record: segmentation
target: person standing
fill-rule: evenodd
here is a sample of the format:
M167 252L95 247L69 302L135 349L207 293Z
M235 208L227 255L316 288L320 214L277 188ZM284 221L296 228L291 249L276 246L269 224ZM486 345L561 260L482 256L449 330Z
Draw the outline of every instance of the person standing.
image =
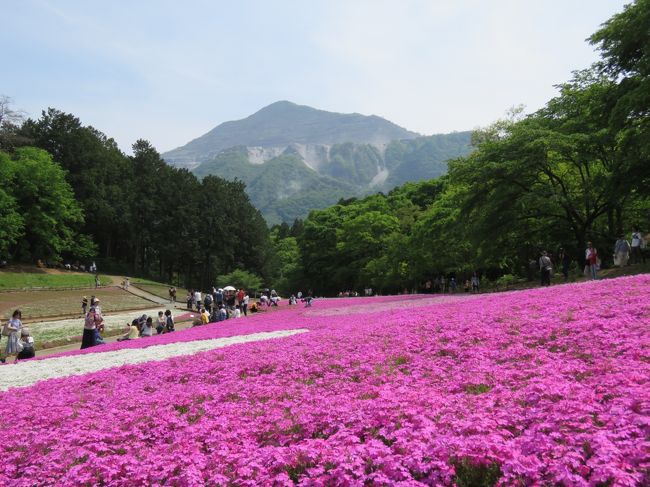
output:
M453 294L456 292L457 286L456 278L455 277L451 277L449 280L449 291L452 295Z
M571 260L569 255L562 246L559 250L559 254L558 258L560 263L562 267L562 273L564 277L564 282L568 282L570 265Z
M100 283L100 279L98 275L99 274L95 274L95 288L97 288L99 287L101 282Z
M82 310L82 315L84 318L87 312L88 303L88 299L87 296L83 296L82 299L82 306L81 304Z
M645 257L643 253L644 243L645 243L642 235L638 227L635 227L632 234L631 243L631 259L633 264L638 264L641 259L645 265Z
M473 274L471 278L472 292L473 293L478 293L479 291L479 287L480 281L478 276L476 272L473 272Z
M593 247L592 242L588 242L585 252L586 270L585 274L591 277L592 280L597 280L597 274L599 262L598 254L597 249Z
M213 302L213 298L211 293L206 292L204 297L204 301L203 303L204 307L208 314L210 314L212 310Z
M197 289L194 293L194 301L196 308L196 310L200 312L201 307L202 303L202 299L201 292L198 290Z
M103 323L103 319L101 315L94 306L91 306L85 318L81 349L90 348L96 344L97 327Z
M630 245L623 235L620 235L615 244L614 249L614 264L619 267L623 267L627 265L630 254Z
M8 340L4 351L4 355L0 360L4 364L8 356L17 355L22 351L22 346L20 343L22 323L22 312L18 309L13 312L12 317L4 326L3 330L3 334L6 334Z
M244 292L244 296L242 300L241 309L242 313L246 316L247 316L248 306L250 298L248 294L245 290Z
M552 269L552 265L551 260L546 251L542 251L542 254L539 260L539 265L541 277L541 286L550 286L550 278Z

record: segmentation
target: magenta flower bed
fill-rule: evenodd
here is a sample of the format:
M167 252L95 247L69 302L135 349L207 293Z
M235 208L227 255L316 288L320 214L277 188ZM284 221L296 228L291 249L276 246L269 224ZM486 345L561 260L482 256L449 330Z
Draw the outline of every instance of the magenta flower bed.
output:
M650 327L649 276L626 278L445 302L424 301L422 308L398 298L392 311L383 308L388 299L376 299L377 310L343 314L333 311L347 305L370 304L373 300L319 301L315 308L269 314L234 324L229 334L260 330L264 327L309 328L311 332L282 339L238 345L196 355L39 383L31 387L1 393L4 410L1 485L320 485L495 485L645 485L650 479ZM208 334L210 326L189 331Z
M320 304L304 309L304 305L290 306L286 304L266 309L262 312L252 313L247 317L199 326L170 333L120 342L114 342L81 350L74 350L36 358L36 360L44 360L54 357L98 353L123 349L144 348L157 345L198 340L220 338L262 332L267 332L291 328L295 328L295 314L301 310L309 315L319 316L335 314L349 314L348 309L373 309L381 311L415 306L418 302L442 302L459 299L459 297L439 296L435 297L419 295L404 295L367 298L338 298L326 300L314 300ZM307 326L317 326L321 320L312 320ZM179 316L183 318L191 313L186 313Z

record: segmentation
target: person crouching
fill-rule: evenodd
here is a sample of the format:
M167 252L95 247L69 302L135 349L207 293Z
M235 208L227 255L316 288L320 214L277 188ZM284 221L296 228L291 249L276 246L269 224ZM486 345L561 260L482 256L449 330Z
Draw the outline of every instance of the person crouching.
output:
M17 354L17 360L30 359L35 357L35 353L34 340L30 333L29 328L21 328L21 337L20 342L22 346L22 350Z

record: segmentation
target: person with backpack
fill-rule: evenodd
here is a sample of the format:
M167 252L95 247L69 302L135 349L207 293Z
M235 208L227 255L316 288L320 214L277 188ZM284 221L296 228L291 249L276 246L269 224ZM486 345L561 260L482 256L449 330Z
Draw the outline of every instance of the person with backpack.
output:
M208 314L211 312L213 303L213 298L211 294L209 293L205 293L204 300L204 307Z
M551 260L546 251L543 251L539 260L539 265L541 277L541 286L550 286L550 280L552 268Z

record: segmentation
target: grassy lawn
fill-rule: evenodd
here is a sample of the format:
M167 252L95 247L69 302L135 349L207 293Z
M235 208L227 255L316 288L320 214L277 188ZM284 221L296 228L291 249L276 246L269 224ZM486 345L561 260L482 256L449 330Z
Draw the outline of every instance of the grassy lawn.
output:
M94 275L87 273L66 273L10 272L0 271L0 290L13 289L36 288L55 288L78 287L95 287ZM111 279L100 275L100 280L102 285L107 285L111 283Z
M95 294L101 301L101 306L104 313L127 309L152 307L152 303L122 290L117 287L108 287L103 289L82 291L78 290L42 291L27 291L0 293L0 317L4 319L10 316L14 309L21 308L24 319L32 319L45 316L70 315L81 314L81 302L84 295L90 298L91 294Z
M169 298L169 285L156 282L144 279L138 278L131 280L132 285L149 293L162 298L167 299ZM176 295L176 300L179 302L183 302L187 293L187 289L176 287L177 292Z

